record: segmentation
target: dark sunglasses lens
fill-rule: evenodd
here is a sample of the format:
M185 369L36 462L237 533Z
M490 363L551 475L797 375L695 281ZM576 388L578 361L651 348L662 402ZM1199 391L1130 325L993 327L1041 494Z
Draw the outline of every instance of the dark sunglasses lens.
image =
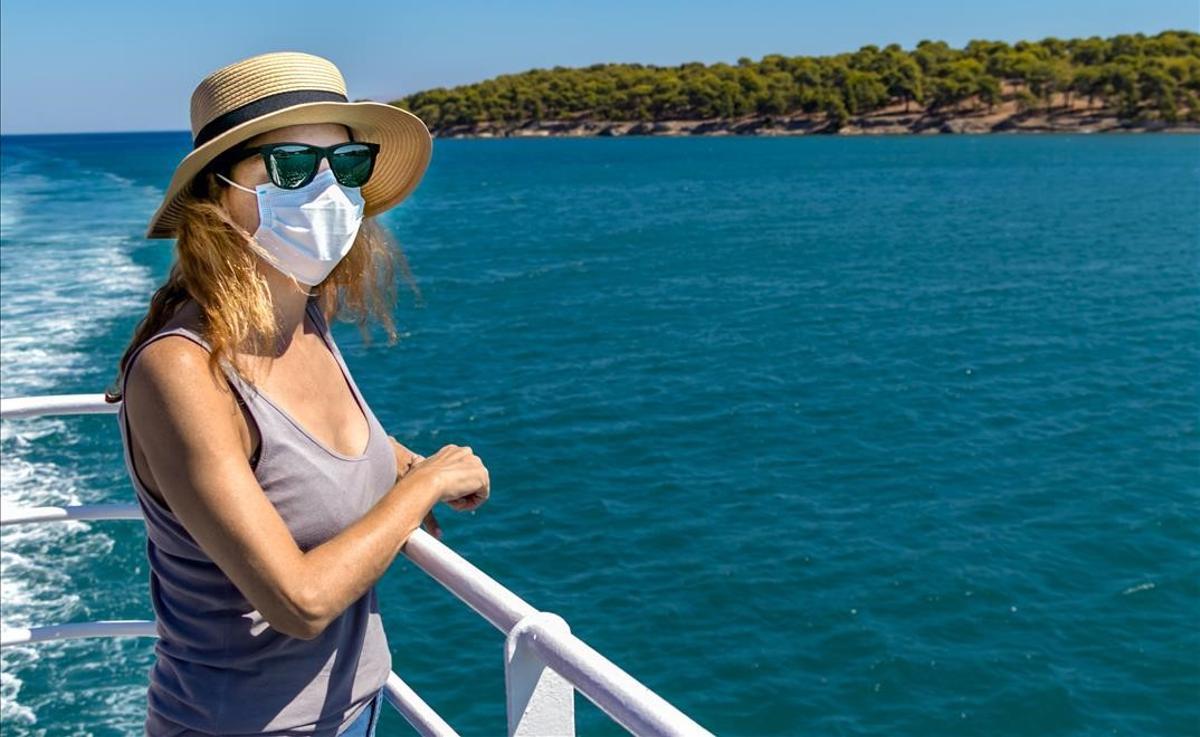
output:
M273 183L282 188L297 188L317 169L318 155L311 147L294 145L275 147L269 154L268 173Z
M330 155L330 164L336 178L343 186L352 187L360 187L367 183L372 173L375 160L375 154L373 150L365 145L352 143L337 147Z

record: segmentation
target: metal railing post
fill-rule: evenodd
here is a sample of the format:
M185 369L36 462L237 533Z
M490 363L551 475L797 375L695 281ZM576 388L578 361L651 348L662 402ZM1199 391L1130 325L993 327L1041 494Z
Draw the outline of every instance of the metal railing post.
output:
M532 626L537 623L541 629L553 629L569 635L570 629L565 620L553 613L540 611L522 618L508 633L505 643L505 678L507 702L508 737L575 737L574 702L575 689L568 681L545 664L531 646L531 640L538 636L538 630Z

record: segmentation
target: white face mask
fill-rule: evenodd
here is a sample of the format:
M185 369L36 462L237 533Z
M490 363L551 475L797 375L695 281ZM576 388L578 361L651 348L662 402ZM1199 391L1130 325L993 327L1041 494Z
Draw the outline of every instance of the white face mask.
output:
M363 218L365 201L359 188L345 187L337 181L331 169L325 169L317 174L309 184L297 189L283 189L270 182L260 184L253 190L238 184L218 173L221 178L233 186L257 195L260 224L252 237L276 260L272 265L281 272L294 276L298 282L307 286L315 286L325 279L352 247Z

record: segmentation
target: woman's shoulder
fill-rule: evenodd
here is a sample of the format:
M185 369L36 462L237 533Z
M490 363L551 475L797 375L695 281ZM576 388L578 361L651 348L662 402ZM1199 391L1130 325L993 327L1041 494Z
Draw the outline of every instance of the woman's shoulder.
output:
M185 335L164 330L158 332L142 345L127 371L123 396L125 408L134 425L146 432L155 433L170 426L186 427L211 433L228 426L232 432L237 428L224 420L237 414L236 399L223 387L221 378L213 375L210 367L208 350Z
M143 345L128 368L125 389L126 396L147 392L163 397L175 396L189 390L192 397L202 393L203 376L210 373L207 348L184 334L160 331Z
M212 350L203 336L203 317L195 301L188 300L166 322L140 345L127 368L127 384L139 384L147 380L161 383L172 379L194 381L197 376L208 371L208 353Z

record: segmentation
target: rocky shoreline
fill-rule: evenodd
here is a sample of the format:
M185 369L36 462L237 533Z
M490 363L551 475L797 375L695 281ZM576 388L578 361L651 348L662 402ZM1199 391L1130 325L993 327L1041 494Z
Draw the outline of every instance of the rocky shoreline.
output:
M916 108L906 112L901 105L850 118L837 129L825 114L759 115L701 120L632 121L610 121L585 118L518 122L485 122L468 125L436 127L430 131L438 138L577 137L735 135L782 136L822 134L853 135L974 134L999 133L1138 133L1155 132L1200 133L1200 123L1181 121L1173 124L1159 120L1137 121L1121 120L1113 109L1078 104L1049 110L1019 111L1015 103L1007 102L988 109L934 112Z

